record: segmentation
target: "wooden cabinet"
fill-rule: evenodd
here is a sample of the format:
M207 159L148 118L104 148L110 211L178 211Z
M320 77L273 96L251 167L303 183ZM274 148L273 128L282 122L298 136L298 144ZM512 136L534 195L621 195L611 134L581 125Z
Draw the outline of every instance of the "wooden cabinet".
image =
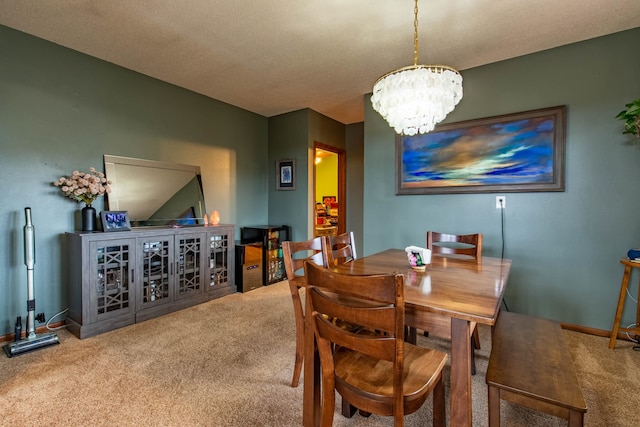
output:
M291 232L291 227L286 225L279 226L267 225L254 226L242 227L240 231L242 244L253 243L258 242L262 243L262 249L263 285L268 285L276 283L286 279L286 273L284 267L284 259L282 253L282 241L290 240Z
M127 325L142 321L236 292L234 281L234 225L219 226L151 229L137 229L132 231L100 233L67 233L69 256L69 314L66 321L68 329L81 339Z

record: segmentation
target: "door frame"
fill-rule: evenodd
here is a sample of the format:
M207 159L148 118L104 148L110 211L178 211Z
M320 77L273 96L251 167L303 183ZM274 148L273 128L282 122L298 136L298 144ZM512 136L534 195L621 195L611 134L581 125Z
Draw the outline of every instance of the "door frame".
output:
M316 149L320 149L334 153L338 155L338 192L337 196L338 204L338 226L337 233L341 234L346 232L346 156L346 150L340 148L314 141L314 149L313 153L315 158ZM313 163L313 203L309 212L314 216L315 210L315 204L317 199L316 194L316 171L315 160ZM312 219L313 226L315 231L315 222L313 218Z

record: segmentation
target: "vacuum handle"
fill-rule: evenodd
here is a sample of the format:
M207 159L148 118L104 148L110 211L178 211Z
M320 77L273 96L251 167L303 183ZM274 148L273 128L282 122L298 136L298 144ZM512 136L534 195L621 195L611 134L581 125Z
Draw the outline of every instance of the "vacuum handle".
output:
M35 229L32 223L31 214L31 208L26 206L25 210L26 224L24 227L24 252L25 264L29 270L33 270L35 263Z

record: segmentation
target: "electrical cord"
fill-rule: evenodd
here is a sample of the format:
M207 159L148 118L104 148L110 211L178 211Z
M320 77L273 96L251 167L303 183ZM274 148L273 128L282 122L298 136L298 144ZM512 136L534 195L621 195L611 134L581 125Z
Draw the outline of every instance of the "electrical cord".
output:
M626 333L628 339L633 342L639 344L640 344L640 341L636 340L638 339L631 338L631 337L628 331ZM629 329L633 327L635 328L636 327L640 324L633 322L635 323L632 323L627 326L627 329Z
M503 205L503 201L501 198L500 203L501 209L501 259L504 259L505 245L505 225L504 227L505 219L504 212L505 210ZM510 311L505 297L504 299L504 296L502 301L506 310L506 311Z
M503 202L504 201L500 200L501 210L501 259L504 259L505 243L504 235L505 233L505 229L504 225L505 219L504 212L505 210L503 206Z
M63 325L58 327L52 328L49 326L52 320L57 317L69 311L69 308L66 308L66 309L58 313L53 316L47 321L45 327L46 325L47 330L57 330L61 329L66 328L66 325Z
M631 337L628 331L626 333L627 337L630 341L635 343L639 345L636 345L631 348L635 351L640 351L640 341L637 339L632 338ZM636 323L632 323L627 326L627 330L628 329L632 327L637 328L640 324ZM636 338L639 336L637 335L636 335Z
M628 331L626 333L628 340L635 343L639 345L636 345L631 348L635 351L640 351L640 341L637 339L632 338ZM639 301L630 294L628 286L626 290L627 295L630 299L636 303ZM626 327L629 329L633 327L636 328L640 325L639 323L632 323ZM634 336L638 338L638 335Z

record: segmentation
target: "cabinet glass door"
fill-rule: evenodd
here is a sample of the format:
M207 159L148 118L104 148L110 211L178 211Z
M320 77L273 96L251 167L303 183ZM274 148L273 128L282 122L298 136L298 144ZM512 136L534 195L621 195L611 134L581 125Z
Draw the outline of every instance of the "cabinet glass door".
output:
M219 235L209 235L209 288L218 287L221 285L226 285L229 280L229 267L228 263L229 247L229 237L226 233Z
M172 244L173 238L169 239L149 239L138 243L142 255L141 258L142 264L139 269L142 275L141 282L141 293L138 298L141 307L156 305L168 302L173 299L170 291L171 275L172 271L171 266Z
M176 297L181 298L198 291L202 292L203 274L203 239L202 235L182 235L177 238L176 251Z
M284 261L281 246L282 238L286 239L286 235L283 235L283 230L271 230L268 234L266 253L267 271L267 284L275 283L285 279Z
M133 240L92 243L90 252L94 255L92 261L92 267L91 271L95 273L95 286L91 296L95 301L95 314L98 319L108 317L115 316L132 311L133 307L131 250L134 244Z

